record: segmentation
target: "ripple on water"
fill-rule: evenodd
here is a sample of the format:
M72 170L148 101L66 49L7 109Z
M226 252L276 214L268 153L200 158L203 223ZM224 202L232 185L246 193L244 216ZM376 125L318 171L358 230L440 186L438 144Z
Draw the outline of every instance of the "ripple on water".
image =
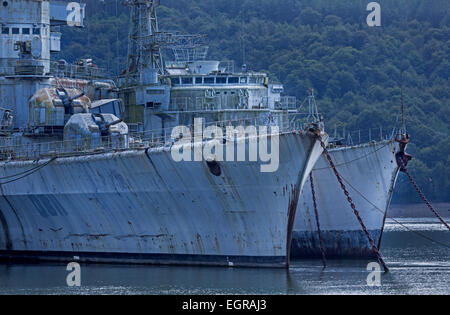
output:
M400 219L399 221L415 232L407 231L403 226L388 220L382 244L381 251L391 272L381 276L382 287L368 287L366 281L368 275L367 260L328 260L328 267L323 269L321 260L310 260L294 261L290 271L279 269L233 269L189 267L164 267L97 265L82 266L82 286L78 288L69 288L64 285L67 274L65 265L36 264L30 265L0 265L0 294L116 294L120 295L137 294L192 294L196 295L223 294L338 294L346 295L357 294L450 294L449 286L450 280L450 248L435 244L415 233L419 232L428 237L450 245L450 233L433 219Z

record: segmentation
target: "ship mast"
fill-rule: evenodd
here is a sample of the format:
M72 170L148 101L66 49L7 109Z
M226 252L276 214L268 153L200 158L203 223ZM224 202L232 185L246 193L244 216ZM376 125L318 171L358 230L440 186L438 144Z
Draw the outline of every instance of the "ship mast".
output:
M128 54L127 70L127 76L135 74L139 74L149 72L160 75L164 74L163 63L161 49L157 42L153 39L159 32L158 22L156 13L156 9L160 4L160 0L124 0L124 4L131 7L131 17ZM148 83L141 80L141 84ZM145 78L140 78L145 80Z
M128 86L155 84L159 84L159 77L165 75L164 63L162 53L162 49L172 49L177 59L181 55L187 55L179 52L194 51L187 56L202 56L206 55L206 48L203 41L205 37L204 35L182 35L166 32L161 32L159 28L156 10L160 4L160 0L123 0L124 5L131 7L128 59L126 73Z

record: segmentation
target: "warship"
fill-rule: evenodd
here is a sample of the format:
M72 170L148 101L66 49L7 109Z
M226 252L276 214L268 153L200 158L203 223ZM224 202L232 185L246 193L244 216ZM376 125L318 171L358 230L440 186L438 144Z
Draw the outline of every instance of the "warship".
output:
M271 83L267 75L249 70L245 65L237 72L227 63L206 60L207 47L202 35L184 35L159 31L156 11L159 1L147 0L122 1L130 8L129 48L126 68L118 78L106 75L91 59L82 59L73 64L51 58L51 53L61 51L61 34L57 29L63 25L83 27L85 4L69 8L64 1L28 0L4 0L0 8L1 26L0 43L0 104L1 110L0 169L0 258L7 261L24 260L101 263L170 264L195 265L285 267L289 265L293 226L301 191L322 150L320 142L329 139L316 112L301 113L295 98L283 96L283 85ZM263 170L270 160L262 154L265 142L266 151L279 151L278 156L272 156L275 168ZM174 159L173 152L194 152L194 159ZM174 61L163 61L164 51L173 51ZM227 159L221 159L219 152L227 151ZM210 152L206 159L201 157L201 152Z
M401 168L399 158L405 166L411 157L405 153L406 146L410 138L398 128L384 134L382 128L375 130L358 131L339 138L336 131L334 138L330 140L328 151L354 202L367 229L378 248L380 248L384 227L397 178ZM293 258L320 258L323 254L328 258L372 258L377 257L370 243L351 207L326 157L322 155L317 162L311 174L312 180L308 179L300 199L294 226L292 248ZM315 211L313 197L316 203L317 217Z

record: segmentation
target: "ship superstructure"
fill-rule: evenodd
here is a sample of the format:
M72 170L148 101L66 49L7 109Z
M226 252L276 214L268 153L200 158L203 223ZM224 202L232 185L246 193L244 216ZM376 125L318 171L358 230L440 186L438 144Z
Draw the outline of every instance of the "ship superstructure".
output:
M126 2L131 8L131 27L127 69L123 72L119 82L121 98L125 101L126 119L130 124L134 124L138 130L169 130L178 125L192 125L195 117L200 115L207 123L233 120L238 122L247 121L268 125L272 123L276 125L288 124L287 115L297 113L298 104L295 97L281 96L284 87L279 84L270 84L268 76L264 73L249 71L244 64L240 72L234 72L234 62L223 62L206 59L208 47L205 42L205 35L185 35L160 31L157 22L156 8L159 1L149 1L131 0ZM164 62L162 50L171 51L174 60ZM148 16L149 23L140 23L139 17Z
M92 104L99 100L109 99L113 102L118 103L116 86L112 80L108 80L99 68L89 59L83 59L72 65L63 60L51 60L51 54L61 52L61 35L59 27L68 23L67 3L60 1L4 1L1 6L0 63L0 106L4 115L4 121L8 123L2 127L4 137L0 138L1 146L12 145L17 147L51 141L63 141L64 127L72 115L79 113L88 113ZM80 4L75 8L79 17L72 27L83 27L83 22L85 5ZM8 155L3 146L3 154ZM8 114L12 119L7 119Z

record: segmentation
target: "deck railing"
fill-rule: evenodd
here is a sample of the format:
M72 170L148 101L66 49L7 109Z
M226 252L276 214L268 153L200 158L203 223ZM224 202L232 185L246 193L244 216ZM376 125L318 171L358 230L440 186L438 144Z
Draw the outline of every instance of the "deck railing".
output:
M103 137L97 137L93 136L88 138L79 137L73 140L57 141L31 142L25 144L21 142L28 138L18 137L6 137L0 138L0 161L11 160L35 160L54 157L85 156L103 153L152 148L160 148L169 147L179 140L172 137L172 129L166 128L167 129L154 130L123 135L114 135ZM313 123L307 119L307 114L291 114L286 116L281 124L276 124L270 119L263 121L259 119L247 119L220 121L202 125L202 132L200 135L194 125L186 126L190 131L192 144L200 138L203 143L212 139L203 139L203 130L209 127L221 129L225 139L227 136L227 127L241 127L256 126L258 133L261 126L268 126L267 133L270 134L277 130L281 133L286 133L294 131L304 130ZM244 137L248 137L247 133Z
M3 63L0 67L0 75L9 76L23 75L34 76L54 76L60 78L66 78L90 80L110 78L111 74L106 71L106 69L100 68L94 65L86 65L72 64L61 61L50 61L50 67L49 71L44 71L44 65L48 64L48 60L28 60L9 58L10 59L4 58L1 60L10 60L9 65ZM28 61L31 63L24 63Z
M383 127L379 126L381 127L375 128L363 129L351 131L347 131L343 130L334 132L328 131L330 134L330 145L335 146L352 146L370 143L373 142L393 140L396 136L400 134L400 129L397 127Z
M111 75L107 73L105 69L94 66L86 65L79 65L60 62L50 62L50 74L54 76L59 78L64 77L76 79L82 79L89 80L102 79L111 77Z

